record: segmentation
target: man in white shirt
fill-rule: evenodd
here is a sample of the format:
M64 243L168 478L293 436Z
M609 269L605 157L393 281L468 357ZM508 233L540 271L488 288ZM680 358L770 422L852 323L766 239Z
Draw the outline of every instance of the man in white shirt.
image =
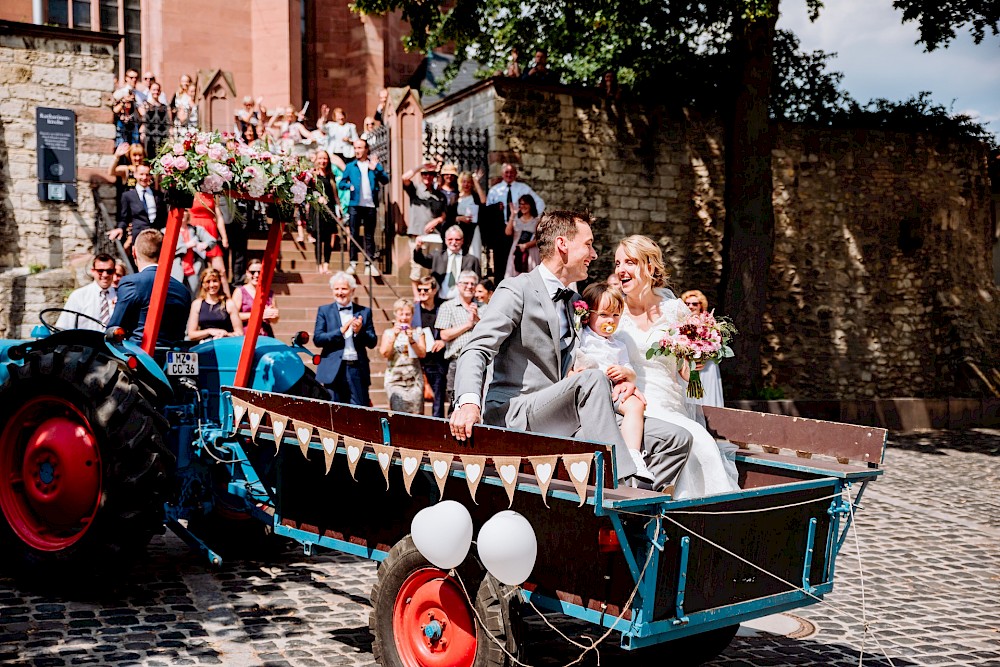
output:
M91 271L93 282L72 292L64 305L65 311L75 311L61 313L56 323L58 329L86 329L104 332L113 310L117 296L113 283L116 271L115 261L111 255L101 253L93 259Z
M352 302L357 283L354 277L344 272L337 272L329 280L335 302L318 308L313 341L321 350L321 359L316 371L316 379L328 389L332 400L353 405L369 406L370 369L367 350L375 348L378 338L374 329L371 309Z
M539 217L544 212L545 202L529 185L517 180L518 174L517 167L510 163L505 163L502 167L502 180L491 188L487 194L485 205L499 207L502 211L504 225L516 211L520 197L526 194L531 195L535 200ZM498 234L499 242L492 249L496 258L500 258L495 263L495 276L497 284L503 279L506 266L506 259L509 254L513 239L503 234Z
M445 237L445 248L427 255L423 251L423 243L417 238L412 258L415 263L431 270L431 274L437 282L441 300L451 299L457 296L459 275L464 271L473 271L478 278L481 274L480 259L463 253L464 234L459 226L453 225L446 230Z

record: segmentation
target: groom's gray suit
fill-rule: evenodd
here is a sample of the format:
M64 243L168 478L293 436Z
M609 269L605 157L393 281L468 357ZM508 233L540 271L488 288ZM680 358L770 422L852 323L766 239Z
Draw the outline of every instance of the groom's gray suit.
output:
M473 339L464 346L456 370L455 394L461 404L469 394L480 398L489 365L492 361L492 378L481 407L484 423L523 430L614 444L618 479L623 479L634 474L636 470L622 439L612 402L610 381L601 371L591 370L565 377L577 342L570 305L555 301L538 268L531 272L503 280L497 288L480 321L473 330ZM654 477L654 488L659 489L673 481L686 460L692 441L690 434L679 427L653 419L646 419L644 437L648 466ZM561 340L559 308L568 308L571 339Z

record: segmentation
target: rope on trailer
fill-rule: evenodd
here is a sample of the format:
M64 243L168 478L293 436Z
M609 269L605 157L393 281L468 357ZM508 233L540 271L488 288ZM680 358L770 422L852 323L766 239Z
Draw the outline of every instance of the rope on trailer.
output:
M858 617L851 611L841 607L797 585L792 583L706 537L695 532L688 527L664 513L660 517L669 521L686 532L721 551L782 583L794 590L802 593L818 602L825 604L840 613L861 624L864 629L863 639L870 631L874 639L875 633L867 622L865 600L862 596L862 617ZM858 539L856 525L853 519L853 505L850 505L851 509L852 522L851 529L855 538L858 558L860 564L860 543ZM876 638L876 643L891 667L896 666ZM849 501L851 500L848 490L844 489ZM863 659L863 643L860 655ZM863 589L863 572L860 572L862 580Z
M623 619L626 612L630 609L641 583L650 563L662 525L659 516L651 516L650 519L657 519L654 535L643 567L635 587L624 605L621 612L605 633L596 640L586 637L590 642L589 646L578 642L569 637L553 625L528 597L528 603L549 627L566 640L579 648L583 649L579 656L571 662L567 663L563 667L570 667L581 662L590 651L594 651L597 658L597 664L600 665L600 655L598 647L611 633ZM522 662L509 652L503 644L490 632L480 616L475 604L468 592L463 581L457 571L453 570L450 573L459 583L470 607L474 612L477 622L484 632L500 649L503 653L517 665L521 667L533 667L527 663Z

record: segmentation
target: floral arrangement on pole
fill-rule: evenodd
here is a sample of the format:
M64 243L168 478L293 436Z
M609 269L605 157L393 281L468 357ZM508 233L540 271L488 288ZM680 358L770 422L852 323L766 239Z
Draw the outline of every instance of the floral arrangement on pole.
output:
M326 198L312 171L312 165L304 158L273 152L265 148L238 142L233 134L215 132L195 133L172 143L165 143L153 164L152 173L159 178L163 190L189 194L192 198L196 193L215 194L236 198L261 200L273 203L281 219L291 219L296 206L307 204L325 204Z
M722 317L716 318L713 312L691 313L676 324L667 329L664 334L646 353L646 358L650 359L656 356L672 355L676 358L678 371L682 369L685 362L689 364L689 379L686 393L687 397L699 399L704 398L704 391L699 372L695 367L697 363L709 361L718 361L735 356L729 344L737 330L730 321Z

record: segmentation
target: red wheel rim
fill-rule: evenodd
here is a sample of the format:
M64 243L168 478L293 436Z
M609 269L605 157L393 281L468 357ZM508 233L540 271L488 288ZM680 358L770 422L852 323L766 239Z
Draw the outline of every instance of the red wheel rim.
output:
M408 667L471 667L475 660L477 645L476 629L472 611L460 586L442 570L429 567L413 572L399 589L393 609L393 629L395 644L402 663Z
M67 400L56 396L39 396L29 401L10 416L0 435L0 509L14 533L28 546L41 551L59 551L75 544L85 535L97 511L102 489L100 453L96 438L85 416Z

